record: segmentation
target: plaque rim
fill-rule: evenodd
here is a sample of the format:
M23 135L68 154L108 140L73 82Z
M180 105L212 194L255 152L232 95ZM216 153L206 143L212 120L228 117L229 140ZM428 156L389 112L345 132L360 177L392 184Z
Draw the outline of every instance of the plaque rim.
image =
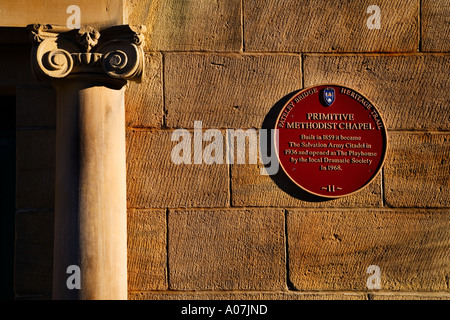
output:
M383 153L382 157L378 166L375 172L370 179L357 189L351 192L344 194L331 196L325 195L309 190L295 181L288 173L284 167L280 159L278 147L276 145L276 140L272 139L275 146L275 150L280 167L282 168L285 174L289 179L292 182L303 190L308 193L322 198L329 199L337 199L349 196L359 192L366 188L370 184L371 184L380 173L383 167L387 157L389 141L386 125L383 117L379 110L372 101L358 91L349 87L342 85L331 83L320 83L320 84L309 86L299 90L292 96L289 99L283 106L280 111L275 122L275 134L279 134L278 131L277 125L282 114L286 107L298 96L304 92L318 87L324 87L328 86L348 89L357 93L371 104L378 114L383 125L382 130L381 129L384 142Z

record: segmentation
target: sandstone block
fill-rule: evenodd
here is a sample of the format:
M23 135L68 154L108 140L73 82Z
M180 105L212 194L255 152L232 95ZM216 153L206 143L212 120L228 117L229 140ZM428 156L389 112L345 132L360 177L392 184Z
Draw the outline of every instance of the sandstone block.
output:
M226 51L239 51L241 47L241 33L240 0L221 0L217 1L207 0L189 0L185 1L173 0L128 0L129 24L145 24L147 28L146 39L146 49L156 51L188 51L193 50Z
M366 294L357 292L353 293L349 292L296 292L292 291L278 292L226 292L222 291L210 292L183 292L177 291L169 292L135 292L129 293L129 300L253 300L251 301L258 300L367 300Z
M373 56L355 55L326 56L314 55L305 55L304 60L304 86L307 87L323 83L337 83L354 89L373 102L382 115L388 129L431 130L450 130L450 111L448 98L444 93L450 85L450 80L445 70L450 70L450 59L443 55L421 55L396 55L392 56L382 55Z
M383 0L377 1L376 5L380 8L380 29L369 29L366 22L374 14L371 9L367 14L368 6L375 4L364 0L350 1L310 0L306 1L286 0L271 1L244 1L244 43L246 51L316 52L409 52L418 50L419 38L418 24L419 2L409 0L393 1Z
M227 165L189 164L174 164L171 159L171 150L179 141L171 141L172 131L160 131L128 130L127 135L127 188L128 208L204 207L225 207L229 205L229 193L228 170Z
M124 0L99 0L95 1L85 0L79 0L75 2L71 0L54 0L46 1L44 6L42 2L34 0L3 0L0 6L0 25L5 26L24 27L30 24L37 23L63 25L67 26L67 20L75 13L71 10L68 12L68 7L75 4L79 7L80 21L83 25L91 25L98 28L101 27L120 25L126 23L126 19L124 11Z
M159 53L146 53L145 56L146 62L145 74L143 77L142 83L130 82L125 94L126 120L126 125L134 127L161 127L163 123L163 102L162 79L162 55Z
M369 294L371 300L428 300L450 300L450 293L433 293L419 292L414 293L379 293Z
M387 160L385 164L385 197L387 204L394 207L450 207L450 164L449 160L450 154L450 135L446 133L392 133L390 136L390 149Z
M165 210L129 210L127 226L128 230L128 291L139 290L162 290L167 288L167 282L166 275L167 269L166 264L167 260L166 253L166 215Z
M260 128L268 112L277 101L287 94L301 87L301 70L300 57L293 55L241 55L173 53L166 55L165 71L166 77L165 84L167 116L167 125L171 127L192 128L196 120L202 121L204 127L223 128L246 128L251 127Z
M250 209L246 210L224 209L201 209L197 210L169 210L169 288L175 290L281 290L285 288L285 260L284 215L281 209Z
M450 2L446 0L425 0L421 2L421 30L422 50L425 51L439 52L450 51L450 26L448 18L450 15Z
M287 218L288 252L290 280L298 290L369 290L366 286L368 277L367 270L370 265L377 265L380 269L381 290L394 291L443 291L448 290L449 267L450 263L449 246L450 214L449 210L366 210L357 209L342 211L315 211L289 210Z
M294 207L376 207L382 205L381 182L381 178L380 174L368 185L360 191L352 195L336 199L328 200L324 201L308 194L292 182L286 175L281 167L276 175L272 176L264 175L260 174L261 165L243 164L232 165L231 175L232 205L238 207L247 206Z

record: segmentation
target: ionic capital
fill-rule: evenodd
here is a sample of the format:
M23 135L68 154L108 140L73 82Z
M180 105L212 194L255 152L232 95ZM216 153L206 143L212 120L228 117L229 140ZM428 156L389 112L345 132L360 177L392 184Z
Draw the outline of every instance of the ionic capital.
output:
M34 24L28 26L33 44L32 57L32 68L37 79L59 79L69 77L103 77L109 80L115 79L125 84L127 80L140 82L143 74L144 66L144 57L143 48L145 26L135 27L126 25L111 27L100 32L92 27L86 26L80 29L70 30L64 27L49 25Z

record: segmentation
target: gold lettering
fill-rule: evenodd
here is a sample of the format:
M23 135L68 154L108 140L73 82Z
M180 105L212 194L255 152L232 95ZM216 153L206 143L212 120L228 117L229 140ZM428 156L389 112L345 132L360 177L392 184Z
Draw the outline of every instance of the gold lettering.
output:
M345 121L353 121L354 119L354 114L348 114L332 113L328 114L322 113L307 113L307 120L327 120L334 121L332 120Z
M292 123L286 122L286 129L298 129L299 123L297 122L290 122Z

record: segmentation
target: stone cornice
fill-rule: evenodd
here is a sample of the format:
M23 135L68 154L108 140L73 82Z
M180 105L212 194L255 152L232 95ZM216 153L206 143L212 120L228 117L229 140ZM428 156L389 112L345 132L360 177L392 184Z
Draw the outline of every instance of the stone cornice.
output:
M144 66L144 58L143 47L145 27L141 26L137 27L125 25L111 27L100 32L92 27L85 26L80 29L70 30L64 27L52 25L33 24L28 26L33 44L32 57L32 66L35 77L40 80L55 79L92 76L93 77L103 77L109 80L115 79L124 83L128 80L140 82L143 74Z

